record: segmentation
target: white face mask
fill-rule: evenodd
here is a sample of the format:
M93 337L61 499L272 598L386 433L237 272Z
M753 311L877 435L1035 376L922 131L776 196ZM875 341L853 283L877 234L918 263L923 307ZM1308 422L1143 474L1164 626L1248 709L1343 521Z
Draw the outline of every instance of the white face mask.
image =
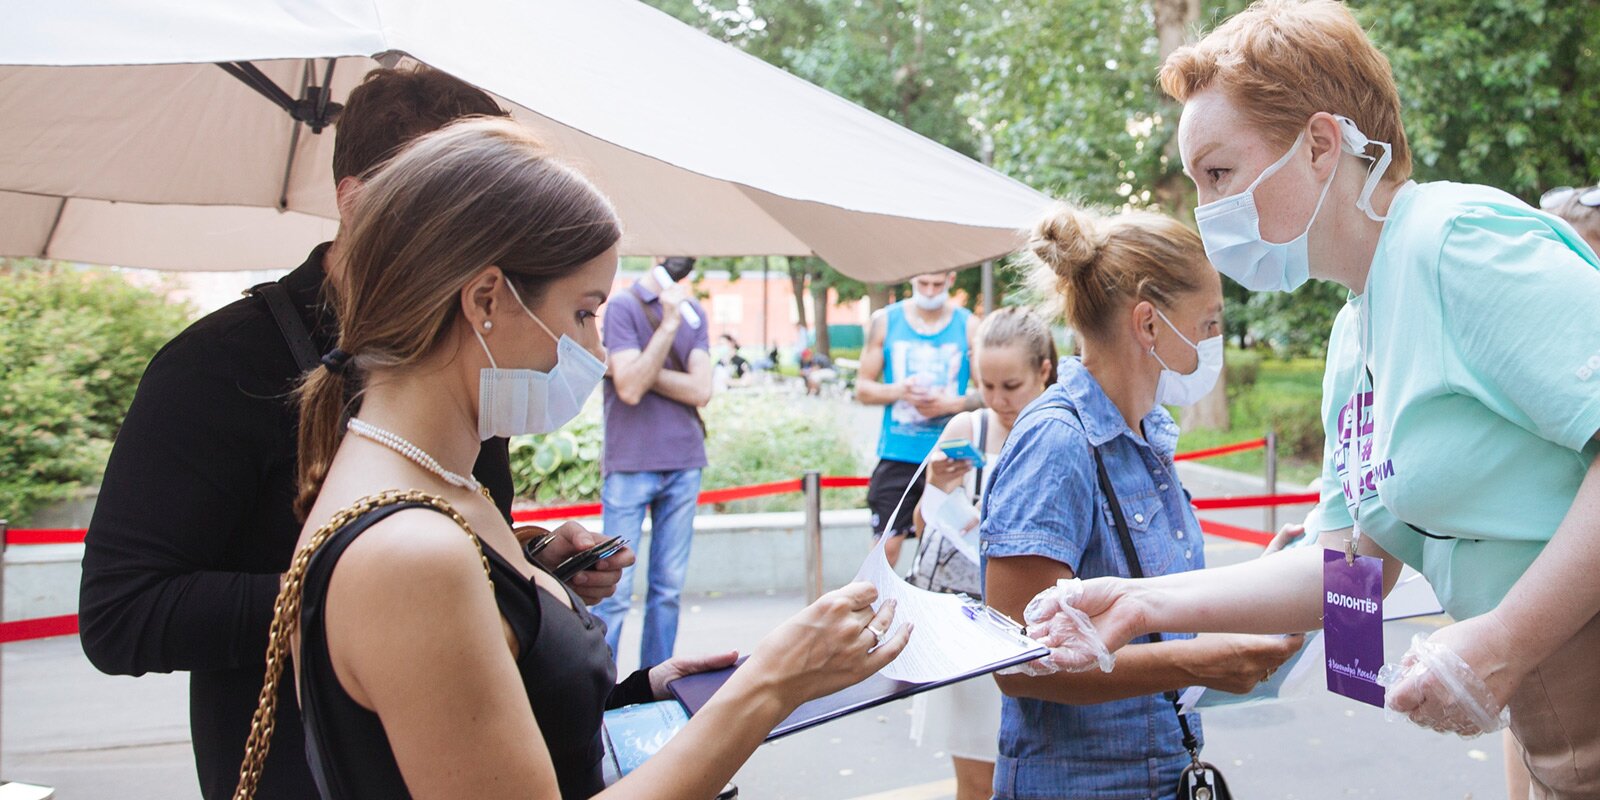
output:
M604 377L607 364L566 335L558 337L524 305L513 286L507 283L519 305L558 345L558 362L547 374L531 369L499 369L481 333L473 329L492 365L480 371L480 398L478 428L481 439L503 436L547 433L561 427L579 414L585 402Z
M943 309L949 301L949 289L947 288L939 293L931 296L920 294L922 293L913 291L913 298L916 305L923 310L931 311Z
M1330 177L1323 187L1314 211L1303 232L1287 243L1266 242L1260 233L1259 214L1253 193L1260 184L1287 164L1298 150L1305 137L1303 130L1287 153L1267 168L1242 192L1198 207L1195 211L1196 220L1208 257L1217 270L1251 291L1292 291L1305 283L1309 277L1308 236L1337 173L1338 159ZM1351 119L1335 115L1340 127L1342 151L1375 162L1355 205L1375 221L1384 220L1371 209L1371 196L1391 160L1390 144L1368 140ZM1378 146L1383 152L1377 159L1364 155L1367 146Z
M1156 403L1184 407L1191 406L1212 390L1223 368L1223 339L1221 335L1202 340L1197 345L1183 335L1164 313L1156 308L1156 313L1184 342L1196 350L1199 361L1195 370L1187 374L1179 373L1169 368L1156 352L1153 344L1148 352L1163 368L1159 376L1156 394Z

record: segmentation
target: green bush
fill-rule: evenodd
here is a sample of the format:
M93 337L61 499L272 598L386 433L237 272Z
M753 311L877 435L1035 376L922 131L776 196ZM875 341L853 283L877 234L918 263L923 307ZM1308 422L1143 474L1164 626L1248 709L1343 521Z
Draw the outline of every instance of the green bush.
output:
M864 474L864 468L850 445L847 432L831 401L757 390L724 392L716 396L705 411L709 435L707 450L709 463L703 475L703 488L710 489L796 479L806 470L819 470L825 475L848 476ZM786 494L717 505L718 511L739 512L799 510L803 501L799 494ZM865 491L858 489L824 491L824 508L857 508L865 506Z
M702 476L702 490L707 490L798 478L803 471L814 468L828 475L859 475L863 470L835 416L828 413L827 401L757 390L734 390L718 394L702 413L710 435L706 444L709 463ZM513 438L511 446L511 462L518 496L545 505L598 501L601 492L600 461L602 441L601 404L595 397L574 422L551 434ZM800 509L799 495L779 495L716 505L719 512L750 512ZM847 508L864 506L863 490L830 490L824 494L825 508Z
M42 505L58 500L99 479L112 442L146 365L155 352L187 323L188 307L168 303L158 293L131 286L121 278L100 270L81 270L23 261L0 264L0 517L20 525Z
M601 487L600 462L602 445L601 404L598 391L578 417L561 429L548 434L513 437L509 447L516 495L545 505L598 501Z
M1257 383L1263 357L1257 352L1250 350L1229 349L1226 353L1225 362L1227 391L1231 399L1247 391Z

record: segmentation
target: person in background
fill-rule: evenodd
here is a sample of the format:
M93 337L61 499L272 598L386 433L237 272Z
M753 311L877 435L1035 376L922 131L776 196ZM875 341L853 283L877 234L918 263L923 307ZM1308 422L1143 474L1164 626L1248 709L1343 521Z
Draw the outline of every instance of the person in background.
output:
M720 352L718 361L727 367L730 379L736 382L745 377L751 370L751 364L740 354L740 345L731 334L725 333L719 337Z
M80 600L81 645L92 664L107 674L188 671L191 737L201 794L209 800L232 797L263 676L265 645L281 575L289 566L300 524L292 510L299 410L289 395L303 371L316 368L338 332L332 299L343 280L344 233L334 241L316 246L303 264L275 283L255 287L248 296L202 318L161 349L148 366L115 441L85 543ZM332 165L343 232L368 174L412 140L467 116L503 116L490 96L440 71L374 70L349 94L335 128ZM299 709L286 681L277 704L277 739L266 761L257 797L306 799L316 792L307 766ZM485 440L471 472L487 489L508 521L513 493L506 438ZM573 586L589 604L611 594L621 565L634 557L626 552L573 579ZM569 522L538 556L551 566L600 539Z
M1023 307L1005 307L984 319L978 328L974 365L979 376L978 387L985 407L953 415L941 433L938 441L967 440L990 464L998 456L1020 412L1056 382L1057 349L1044 318ZM983 599L983 588L975 543L979 518L976 511L993 471L947 456L936 446L927 469L926 483L955 506L929 509L926 494L916 517L921 526L918 552L909 580L919 587ZM955 800L984 800L992 795L1002 696L993 680L975 679L917 695L913 702L912 738L921 746L931 738L933 746L950 754L957 783Z
M475 120L426 136L372 177L353 213L347 266L350 291L336 295L342 327L334 348L301 385L297 509L306 519L295 561L279 594L266 687L292 682L280 670L292 655L317 790L325 800L368 798L586 798L594 796L699 800L714 796L776 725L801 703L864 679L893 659L908 641L909 624L891 636L892 602L873 612L874 588L861 582L827 594L762 638L747 662L660 752L614 786L605 786L603 709L669 698L667 684L680 676L731 665L737 653L668 660L618 683L603 629L574 594L528 558L507 522L467 473L485 437L551 433L576 417L605 373L596 318L615 282L621 227L612 206L585 177L554 159L527 129L510 120ZM260 726L245 749L251 756L270 746L271 727ZM249 799L254 760L244 762L239 797ZM263 690L263 721L277 693Z
M1183 574L1204 567L1203 533L1172 462L1179 430L1164 405L1189 406L1210 391L1222 369L1222 286L1193 230L1170 218L1138 211L1106 219L1062 205L1039 222L1029 242L1034 284L1044 296L1060 298L1080 344L1080 356L1061 360L1059 381L1022 412L997 460L982 506L981 548L987 604L1017 620L1033 597L1063 579L1132 574L1135 567L1124 553L1117 508L1141 570L1148 575ZM1171 796L1194 748L1204 741L1199 716L1176 713L1176 692L1194 685L1238 693L1250 690L1298 650L1302 637L1166 635L1134 645L1118 659L1114 672L997 675L1004 700L993 794L1001 800L1050 797L1119 800Z
M808 395L820 395L821 387L826 383L837 379L838 375L829 356L812 348L806 348L800 353L799 366L800 372Z
M652 534L639 665L646 668L665 662L674 653L681 593L686 579L702 468L706 466L705 431L699 410L709 403L714 388L705 310L678 284L693 270L694 258L673 257L660 260L659 268L641 278L611 302L603 328L610 364L604 388L603 525L607 536L623 536L632 548L638 546L646 513L651 516ZM595 611L606 624L608 645L620 657L620 637L631 602L633 568L622 570L618 592L598 605ZM701 322L691 326L679 311L686 302ZM669 282L664 284L657 278L664 270Z
M921 498L923 482L912 480L952 415L982 407L978 393L968 391L972 379L970 357L976 332L972 314L950 298L955 272L936 272L913 278L911 297L873 313L856 380L856 399L863 404L885 406L877 452L879 460L871 475L868 496L873 536L888 535L884 553L891 565L896 564L904 537L914 534L913 513ZM899 514L890 520L898 504Z

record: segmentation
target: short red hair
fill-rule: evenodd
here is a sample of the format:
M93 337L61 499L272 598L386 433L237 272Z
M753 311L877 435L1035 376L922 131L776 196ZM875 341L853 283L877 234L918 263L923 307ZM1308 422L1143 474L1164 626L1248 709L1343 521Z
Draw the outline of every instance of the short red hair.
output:
M1214 29L1198 43L1174 50L1160 69L1159 80L1164 91L1179 102L1216 84L1271 141L1287 149L1314 113L1327 112L1351 118L1370 139L1391 144L1393 160L1384 177L1390 183L1409 179L1413 162L1401 121L1399 96L1388 59L1375 47L1346 5L1334 0L1260 0Z

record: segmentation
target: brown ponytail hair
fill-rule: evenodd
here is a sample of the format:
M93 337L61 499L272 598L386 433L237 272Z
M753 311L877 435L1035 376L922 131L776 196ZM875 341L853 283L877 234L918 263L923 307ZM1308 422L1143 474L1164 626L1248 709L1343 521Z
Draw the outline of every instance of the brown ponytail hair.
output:
M1053 385L1057 380L1058 351L1049 326L1041 316L1022 306L1008 306L997 310L985 317L981 322L978 333L979 348L1015 346L1019 348L1035 366L1042 361L1049 364L1049 371L1045 386Z
M341 331L335 348L349 356L307 373L298 392L300 404L297 515L303 520L314 502L343 435L347 415L358 409L362 376L374 369L403 367L421 361L444 342L459 311L458 295L467 282L489 265L499 266L527 302L533 303L547 282L567 275L610 249L621 237L620 223L609 201L582 175L554 159L526 128L508 119L472 118L419 138L365 182L349 225L342 285L332 294Z
M1075 331L1092 336L1107 334L1119 310L1131 302L1146 300L1170 308L1177 297L1202 288L1202 277L1210 269L1199 234L1176 220L1156 213L1133 211L1107 217L1059 203L1037 224L1029 240L1025 259L1031 263L1029 281L1041 295L1055 299L1053 311L1062 312Z

